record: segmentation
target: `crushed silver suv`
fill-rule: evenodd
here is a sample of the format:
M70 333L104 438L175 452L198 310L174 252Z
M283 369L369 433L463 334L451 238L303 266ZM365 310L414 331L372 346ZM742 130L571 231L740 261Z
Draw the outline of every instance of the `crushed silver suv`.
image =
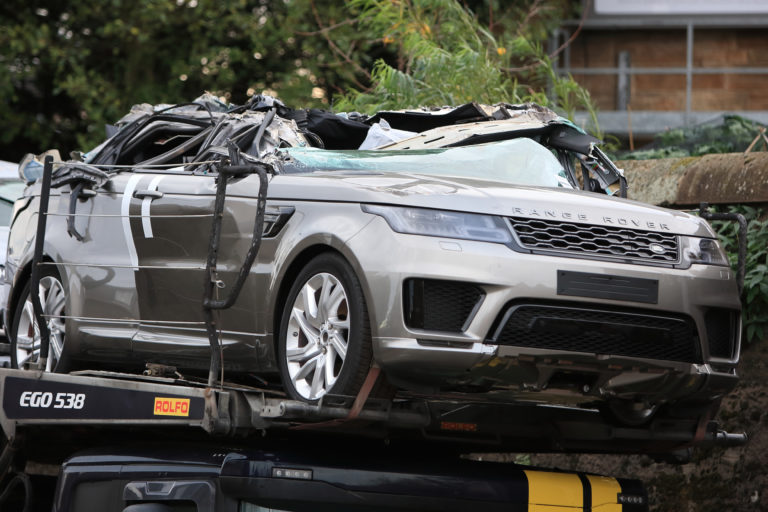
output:
M228 177L218 172L222 165L261 166L269 176L260 249L233 307L218 313L217 330L228 375L249 372L269 381L279 375L286 393L299 400L316 401L326 393L356 395L372 363L379 366L400 395L534 402L601 408L618 423L642 424L655 414L680 414L706 418L723 394L735 386L740 344L740 304L735 277L709 224L696 216L625 200L627 184L622 174L597 147L598 141L548 109L532 105L464 105L460 107L379 113L372 117L290 108L262 96L240 107L224 106L208 98L184 106L138 106L118 124L116 134L79 160L55 162L39 292L52 335L49 371L97 365L130 369L148 362L174 365L187 370L207 368L210 352L202 299L207 280L222 295L232 288L250 243L259 192L266 190L255 173ZM41 186L33 168L21 169L31 184L15 207L4 280L14 366L31 367L39 357L39 331L31 305L29 283ZM228 181L216 268L205 273L218 180Z

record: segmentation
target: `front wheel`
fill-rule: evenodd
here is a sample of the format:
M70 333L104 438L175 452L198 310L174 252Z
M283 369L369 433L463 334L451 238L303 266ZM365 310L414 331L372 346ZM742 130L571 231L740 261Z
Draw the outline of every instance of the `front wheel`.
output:
M45 370L51 372L66 372L66 366L64 354L66 293L59 277L54 270L45 270L42 275L39 282L38 293L50 334L49 355ZM41 340L39 325L35 317L30 290L30 281L23 290L13 318L10 339L11 364L13 368L28 369L39 361Z
M288 295L280 326L278 346L278 356L282 380L286 392L293 398L311 402L316 401L326 394L357 395L370 367L372 355L370 330L366 305L360 283L349 264L340 256L333 253L325 253L310 261L298 275Z

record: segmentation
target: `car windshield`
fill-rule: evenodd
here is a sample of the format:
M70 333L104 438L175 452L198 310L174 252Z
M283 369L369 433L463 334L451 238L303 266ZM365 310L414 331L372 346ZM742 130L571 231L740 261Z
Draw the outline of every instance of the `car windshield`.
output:
M358 170L381 172L399 172L451 177L477 178L521 185L572 188L567 179L564 169L552 152L530 138L517 138L511 140L479 145L423 150L357 150L341 151L310 148L287 148L280 150L290 157L285 166L285 173L311 172L321 170L339 171Z

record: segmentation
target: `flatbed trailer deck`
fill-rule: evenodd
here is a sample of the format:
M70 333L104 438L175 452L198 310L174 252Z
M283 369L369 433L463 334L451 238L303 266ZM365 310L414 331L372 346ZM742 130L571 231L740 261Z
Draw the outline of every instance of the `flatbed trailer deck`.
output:
M0 422L6 439L0 459L0 508L4 510L43 510L52 499L55 512L89 511L97 499L102 510L141 511L196 510L202 512L237 512L255 510L465 510L467 506L480 505L490 510L532 510L531 506L554 504L561 510L647 511L647 496L641 482L508 464L472 463L457 456L465 450L504 450L503 425L468 422L473 406L423 401L371 401L357 408L353 397L329 397L316 407L288 400L265 391L232 386L215 389L178 379L102 372L66 374L0 369ZM59 475L56 488L30 479L42 468ZM499 411L496 406L476 404L476 411ZM195 508L173 508L185 503Z
M101 372L81 372L69 374L0 369L0 423L5 437L0 462L0 494L10 495L12 484L32 467L46 467L60 475L56 497L61 512L87 510L70 504L83 503L72 488L86 478L112 483L128 503L170 499L200 479L181 478L185 467L196 464L197 451L219 458L210 470L217 483L201 487L224 496L198 503L196 511L244 511L242 503L255 503L284 510L452 510L448 502L462 508L475 501L492 510L537 510L533 501L564 500L557 510L647 511L647 496L641 482L505 464L492 467L467 465L459 458L460 453L549 451L556 452L660 453L689 446L696 441L694 429L689 436L681 436L679 428L608 428L597 411L526 404L506 404L408 398L389 400L328 396L315 405L286 399L274 392L226 384L218 388L175 378ZM453 496L454 500L439 499L417 483L436 470L435 479L468 478L477 486L476 466L489 478L483 488L493 489L493 499L473 495L469 487ZM353 489L365 460L379 461L364 471L395 472L407 495L384 499L379 490L369 493ZM711 424L699 443L740 444L745 438L715 430ZM160 495L147 491L153 485L170 486L177 490ZM117 477L129 468L141 467L128 481ZM358 454L356 461L345 462L346 453ZM299 482L303 474L321 482ZM278 462L264 456L281 452ZM497 490L508 497L497 503ZM140 509L168 512L174 508ZM318 447L342 447L320 452Z
M739 444L745 441L745 434L729 434L718 429L714 422L682 429L679 424L667 425L663 422L641 427L617 427L607 424L599 411L528 403L515 404L461 400L414 398L381 399L327 395L315 405L287 399L274 392L234 385L211 388L204 384L172 378L103 372L80 372L69 374L0 369L0 424L6 437L12 440L30 429L53 429L60 433L69 429L83 430L119 426L143 430L182 429L204 435L237 437L290 435L350 434L390 441L428 441L481 451L644 453L661 454L686 448L695 444Z

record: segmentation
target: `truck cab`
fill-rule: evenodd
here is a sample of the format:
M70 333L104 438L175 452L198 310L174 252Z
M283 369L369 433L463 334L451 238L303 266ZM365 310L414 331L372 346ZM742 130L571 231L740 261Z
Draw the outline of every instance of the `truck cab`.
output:
M435 452L419 456L383 445L362 444L337 439L321 449L313 442L296 442L295 437L291 442L273 443L257 448L214 446L188 446L161 444L91 450L73 455L61 466L53 512L89 512L97 502L102 512L143 512L390 511L463 511L481 506L485 511L557 510L561 512L589 510L602 512L647 510L647 494L639 481L521 466L516 464L469 460L448 454Z

